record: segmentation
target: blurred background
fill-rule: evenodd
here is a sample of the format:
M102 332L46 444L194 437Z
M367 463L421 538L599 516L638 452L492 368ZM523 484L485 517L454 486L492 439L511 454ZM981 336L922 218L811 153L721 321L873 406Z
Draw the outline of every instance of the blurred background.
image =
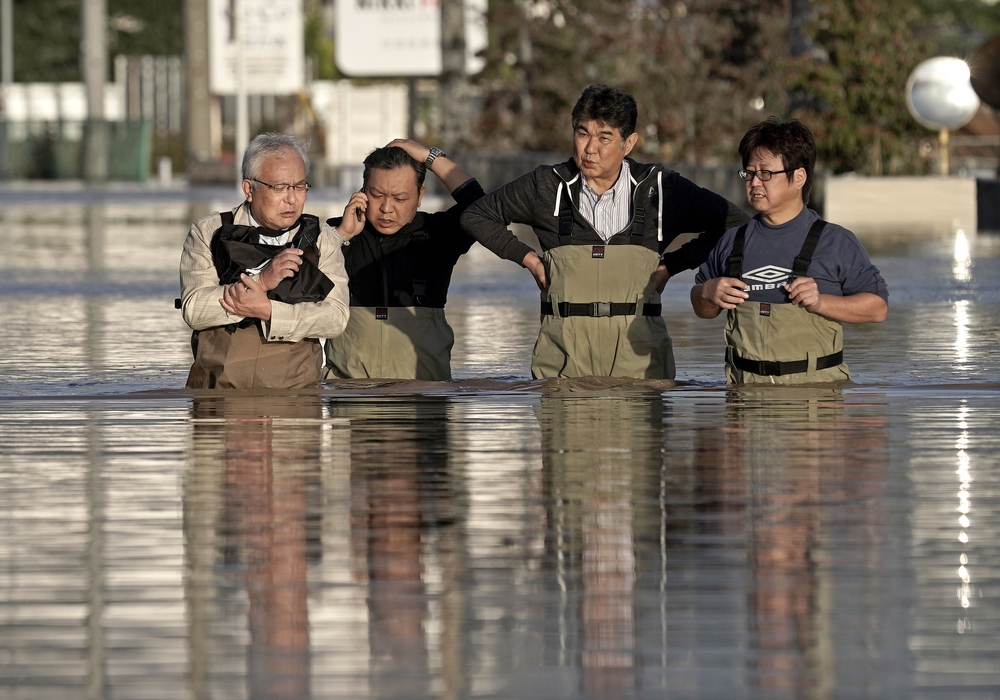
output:
M734 165L739 138L751 124L771 115L803 119L818 137L822 173L894 176L939 173L939 135L918 123L906 107L907 78L921 62L936 55L969 58L1000 33L1000 5L991 0L354 0L2 0L2 90L0 94L0 178L118 180L200 183L234 182L236 155L251 135L268 129L292 132L309 142L314 158L313 181L333 188L352 178L369 149L404 134L459 155L490 189L533 167L545 155L565 153L570 145L569 111L584 86L596 82L618 85L635 95L640 107L638 159L662 161L712 187L712 169ZM1000 136L995 110L985 103L949 140L951 175L992 179L996 176ZM727 175L716 190L739 184ZM729 197L742 202L741 188Z

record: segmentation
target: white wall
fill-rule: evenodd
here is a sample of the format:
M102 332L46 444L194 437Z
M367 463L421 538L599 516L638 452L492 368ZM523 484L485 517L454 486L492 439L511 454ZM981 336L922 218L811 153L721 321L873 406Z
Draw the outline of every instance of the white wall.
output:
M384 145L395 138L405 138L407 134L408 114L408 102L407 87L405 83L381 83L359 87L348 80L336 81L314 81L309 88L313 108L318 118L325 128L325 155L328 163L335 166L360 165L367 154L374 148Z
M0 86L0 113L6 119L12 121L47 121L66 120L71 121L84 120L86 116L86 97L83 83L12 83ZM124 84L110 83L105 85L104 102L105 118L111 120L123 120L125 113Z

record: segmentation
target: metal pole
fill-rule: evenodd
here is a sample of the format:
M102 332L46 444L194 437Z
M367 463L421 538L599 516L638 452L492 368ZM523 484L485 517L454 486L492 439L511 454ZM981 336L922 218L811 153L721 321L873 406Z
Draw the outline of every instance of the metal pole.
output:
M464 0L442 0L440 4L441 20L442 73L440 78L442 119L441 126L441 143L444 149L451 152L464 146L468 139L470 119L468 97L469 93L465 62L466 45L465 40L465 13Z
M185 18L185 59L187 102L186 109L186 144L187 168L190 173L195 163L208 161L212 158L211 115L211 106L209 88L208 31L207 33L208 13L207 0L184 0Z
M949 131L946 127L939 130L939 172L941 176L948 176L950 168L949 165Z
M87 105L87 128L85 132L85 145L84 176L89 183L98 183L107 180L107 157L105 141L104 104L104 92L108 69L108 53L106 36L107 16L106 0L83 0L81 4L82 20L82 35L81 66L85 84Z
M0 0L0 62L2 66L0 70L0 83L7 85L13 83L13 13L12 0Z
M232 4L234 29L236 76L236 88L235 92L236 106L236 119L234 155L237 189L242 192L241 186L243 180L241 167L243 153L249 141L249 131L246 82L244 59L244 41L245 29L244 25L245 15L243 9L243 0L233 0Z

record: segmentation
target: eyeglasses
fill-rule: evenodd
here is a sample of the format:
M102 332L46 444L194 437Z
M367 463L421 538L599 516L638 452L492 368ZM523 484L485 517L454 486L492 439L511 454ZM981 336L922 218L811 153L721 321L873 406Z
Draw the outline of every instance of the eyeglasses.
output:
M769 181L773 175L780 174L785 174L794 172L797 169L793 168L779 171L759 170L750 170L742 169L738 171L738 174L741 179L745 181L751 181L755 175L761 182Z
M290 189L297 194L304 194L312 187L308 182L304 182L293 184L282 183L274 184L270 184L251 177L251 181L252 181L267 187L278 194L284 194Z

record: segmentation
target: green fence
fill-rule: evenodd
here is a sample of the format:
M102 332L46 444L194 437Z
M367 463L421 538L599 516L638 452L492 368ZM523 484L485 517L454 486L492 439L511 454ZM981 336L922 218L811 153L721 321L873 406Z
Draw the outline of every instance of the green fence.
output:
M90 123L78 121L50 121L20 122L0 121L0 180L30 179L81 179L84 175L84 142ZM106 130L107 180L146 181L151 169L151 129L148 121L106 121L101 125Z

